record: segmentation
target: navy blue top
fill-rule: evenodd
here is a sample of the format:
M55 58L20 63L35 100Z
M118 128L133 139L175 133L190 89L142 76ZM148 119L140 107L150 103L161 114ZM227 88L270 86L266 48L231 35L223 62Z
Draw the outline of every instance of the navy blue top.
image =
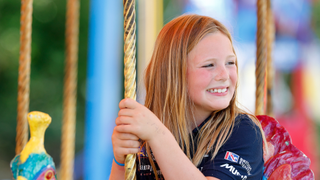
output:
M212 151L205 155L201 163L196 167L206 176L215 177L222 180L237 180L262 179L263 173L263 145L261 133L259 129L246 114L241 114L236 117L235 125L229 138L225 144L221 147L213 160L211 160L212 156ZM144 148L139 152L140 160L137 160L137 180L155 180L154 173ZM194 144L197 144L196 139L197 141L198 130L211 118L207 118L198 128L193 129ZM161 173L160 169L156 162L154 157L153 158L158 174L160 180L164 178Z

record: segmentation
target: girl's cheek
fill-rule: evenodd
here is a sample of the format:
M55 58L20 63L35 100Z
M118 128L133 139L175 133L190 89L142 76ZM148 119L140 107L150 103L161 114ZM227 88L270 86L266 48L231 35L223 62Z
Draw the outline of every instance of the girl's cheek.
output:
M212 77L212 72L211 72L204 70L200 69L202 70L198 70L195 75L198 79L207 79Z
M232 68L229 72L230 78L232 78L233 81L237 82L238 78L237 69L236 68Z
M196 81L194 80L199 81L199 80L201 81L203 80L211 77L211 74L209 72L202 69L198 69L194 70L191 70L187 72L187 77L188 77L190 81Z

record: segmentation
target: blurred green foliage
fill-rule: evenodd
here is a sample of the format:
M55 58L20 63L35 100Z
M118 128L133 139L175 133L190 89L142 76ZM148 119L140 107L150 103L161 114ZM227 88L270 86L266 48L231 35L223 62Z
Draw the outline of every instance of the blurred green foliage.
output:
M312 26L314 31L318 38L320 38L320 0L315 0L312 7Z
M64 71L65 57L65 43L66 1L60 0L34 0L33 7L32 38L31 70L30 87L30 111L41 111L49 114L52 118L52 122L46 132L45 139L45 147L47 151L53 158L58 166L60 159L61 129L62 120ZM21 1L16 1L0 0L0 158L1 162L9 162L15 155L15 145L17 110L17 94L18 76L20 39L20 15ZM76 140L76 152L83 148L84 138L85 91L86 65L87 53L89 0L80 0L80 24L79 45L78 80Z

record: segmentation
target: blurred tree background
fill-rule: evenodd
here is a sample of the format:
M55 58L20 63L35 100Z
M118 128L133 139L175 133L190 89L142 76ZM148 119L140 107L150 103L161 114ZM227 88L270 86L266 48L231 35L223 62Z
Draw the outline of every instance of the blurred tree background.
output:
M45 139L45 147L47 151L53 158L56 164L59 165L60 157L61 131L62 111L63 105L62 101L63 95L63 91L65 59L65 43L66 1L62 0L34 0L33 7L32 38L31 70L30 89L30 111L41 111L49 114L52 118L52 122L46 132ZM9 163L11 159L15 156L15 147L17 108L17 94L18 76L20 39L20 15L21 1L16 1L0 0L0 115L0 179L5 178L10 178ZM84 140L84 127L86 75L86 68L88 32L88 24L89 0L80 0L80 23L79 46L78 79L77 109L76 142L76 152L83 148Z

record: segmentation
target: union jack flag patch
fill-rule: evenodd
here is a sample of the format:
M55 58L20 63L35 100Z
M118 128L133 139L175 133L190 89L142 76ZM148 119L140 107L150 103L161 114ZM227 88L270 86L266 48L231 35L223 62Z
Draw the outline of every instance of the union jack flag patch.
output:
M239 158L239 155L236 154L231 152L227 151L225 155L224 159L229 160L229 161L237 163Z

